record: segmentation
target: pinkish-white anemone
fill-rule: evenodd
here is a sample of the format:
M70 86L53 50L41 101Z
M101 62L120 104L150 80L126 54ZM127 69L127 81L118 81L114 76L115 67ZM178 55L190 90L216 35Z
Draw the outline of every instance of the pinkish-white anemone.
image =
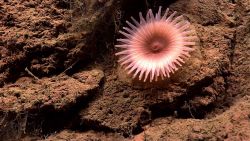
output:
M147 13L146 18L143 18L141 11L139 14L140 20L139 22L132 17L133 25L130 21L126 21L129 27L123 27L124 31L120 31L121 34L125 36L125 38L117 39L120 43L120 44L114 46L122 49L115 55L119 56L119 63L127 70L128 74L133 74L133 78L139 76L139 80L143 80L145 82L148 78L152 82L153 80L157 81L159 76L163 79L170 77L170 74L178 70L178 66L182 66L182 65L187 57L190 57L190 52L194 50L191 46L195 45L195 40L197 37L193 35L194 31L190 29L190 24L188 21L184 20L183 16L175 16L177 12L173 12L172 14L168 16L169 9L168 8L162 17L161 10L160 6L158 13L154 16L151 8Z

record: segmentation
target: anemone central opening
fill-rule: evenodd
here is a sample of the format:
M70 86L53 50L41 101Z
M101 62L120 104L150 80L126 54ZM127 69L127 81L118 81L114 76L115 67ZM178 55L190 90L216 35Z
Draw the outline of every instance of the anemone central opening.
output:
M150 50L151 48L152 52L157 52L161 51L164 47L164 46L165 45L160 42L157 41L153 42L150 46Z
M154 53L158 53L160 52L167 47L168 43L166 39L162 37L158 36L154 37L150 40L149 41L147 45L150 51Z

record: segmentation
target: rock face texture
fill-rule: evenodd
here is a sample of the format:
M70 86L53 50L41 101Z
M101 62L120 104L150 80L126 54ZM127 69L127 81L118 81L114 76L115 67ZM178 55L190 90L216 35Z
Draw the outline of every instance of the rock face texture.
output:
M27 1L21 0L2 0L0 4L0 140L111 140L133 140L137 141L146 140L244 140L250 139L250 92L250 60L250 4L249 0L176 0L166 1L162 0L148 1L140 0L136 1L130 0L34 0ZM142 11L144 15L148 8L152 8L155 13L159 6L169 7L171 12L176 11L192 23L192 27L196 30L199 41L191 57L185 65L167 80L156 83L144 83L133 80L126 73L117 63L117 59L114 55L115 38L119 38L118 31L131 16L139 19L138 12Z
M87 102L91 100L100 90L100 86L103 82L104 73L100 70L93 69L93 70L79 72L71 76L66 75L49 78L45 78L35 81L27 77L23 77L17 80L14 84L10 84L0 88L1 94L1 102L0 106L2 123L1 130L1 138L8 138L20 132L20 130L26 132L33 132L34 134L38 134L41 132L50 132L72 123L69 119L73 120L76 112L82 107L86 106ZM15 129L14 123L16 122L20 124L18 129ZM39 128L44 130L42 131L35 131L34 128Z

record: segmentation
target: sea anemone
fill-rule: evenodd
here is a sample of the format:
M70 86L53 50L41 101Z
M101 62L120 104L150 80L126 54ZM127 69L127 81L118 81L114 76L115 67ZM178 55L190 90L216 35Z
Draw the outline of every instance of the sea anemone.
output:
M126 21L129 27L123 27L124 31L119 31L126 38L118 39L116 40L121 43L114 46L121 49L115 55L119 56L118 62L124 67L128 74L133 73L133 78L138 76L139 80L143 80L145 82L148 78L152 82L153 80L157 82L160 75L163 80L170 77L171 73L173 73L178 70L178 66L183 66L184 60L190 57L190 52L194 50L194 49L190 47L195 45L195 39L198 38L194 35L195 31L190 28L190 23L181 16L175 16L177 12L175 11L168 16L169 9L167 8L165 13L162 16L161 11L162 7L159 7L159 9L155 16L150 8L147 13L146 18L143 17L141 11L139 14L140 20L139 22L132 17L133 25L130 21Z

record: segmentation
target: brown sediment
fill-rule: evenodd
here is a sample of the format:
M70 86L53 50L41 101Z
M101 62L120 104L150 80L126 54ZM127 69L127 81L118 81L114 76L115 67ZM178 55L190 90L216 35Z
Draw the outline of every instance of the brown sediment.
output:
M250 9L248 0L229 1L221 0L191 0L165 1L159 0L146 2L142 0L138 1L131 6L132 1L92 0L81 1L75 0L50 0L46 1L34 0L29 1L15 0L5 0L0 2L0 122L0 140L67 140L71 139L80 140L176 140L246 140L250 138L249 84L250 64L249 60L250 54L249 50L250 46L250 18L249 13ZM193 58L181 69L167 81L149 86L132 81L117 64L114 55L114 39L119 28L129 16L137 16L139 11L146 11L148 7L157 10L160 5L183 14L186 19L190 21L197 32L200 42L198 46L200 52L193 54Z

